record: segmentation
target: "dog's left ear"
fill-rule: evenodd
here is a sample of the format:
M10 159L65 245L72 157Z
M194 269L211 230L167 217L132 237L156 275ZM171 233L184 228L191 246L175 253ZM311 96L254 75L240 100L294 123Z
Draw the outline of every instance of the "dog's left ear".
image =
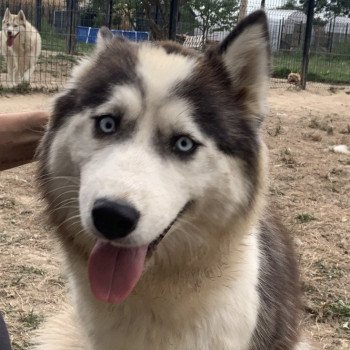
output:
M104 26L100 28L98 33L96 42L97 46L97 51L101 50L102 49L108 45L112 40L113 38L113 34L108 27Z
M8 20L10 16L10 12L9 8L6 8L6 10L4 14L4 18L2 19L7 20Z
M23 22L24 23L26 22L26 18L24 13L23 10L21 10L18 12L18 16L19 20Z
M262 11L256 11L239 22L236 27L223 41L217 49L216 53L220 55L231 80L233 90L237 98L256 116L262 116L266 111L266 96L270 71L270 49L267 19L266 14Z

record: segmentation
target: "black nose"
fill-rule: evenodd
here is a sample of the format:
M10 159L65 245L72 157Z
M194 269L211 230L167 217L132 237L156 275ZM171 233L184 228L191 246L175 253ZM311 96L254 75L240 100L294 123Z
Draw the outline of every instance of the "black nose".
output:
M123 201L113 201L103 198L95 201L92 211L92 216L94 225L99 232L105 237L110 240L115 239L122 238L126 236L135 229L140 216L140 212L128 203Z

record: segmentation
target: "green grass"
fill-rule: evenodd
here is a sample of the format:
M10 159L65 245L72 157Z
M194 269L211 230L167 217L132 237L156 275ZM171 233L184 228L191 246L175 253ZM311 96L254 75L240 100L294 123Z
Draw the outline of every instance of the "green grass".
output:
M34 266L27 266L21 265L23 266L20 266L21 271L20 271L21 273L30 274L34 274L42 276L45 275L45 271L41 269L33 267Z
M32 311L25 315L23 315L20 319L20 320L26 328L33 329L37 329L42 321L44 319L42 315L33 312L35 311L31 310Z
M67 51L67 45L66 43L67 35L63 33L56 32L54 28L47 22L43 20L42 23L41 37L42 37L42 50L56 51L64 53L68 52ZM87 53L92 51L95 46L94 44L77 43L76 48L76 55Z
M329 316L343 319L348 320L350 320L350 304L342 300L338 300L336 301L331 303L327 305L326 304L325 311L326 315Z
M41 92L45 91L41 88L33 88L31 87L29 82L23 82L13 87L5 87L0 84L0 95L9 93L18 94L28 94L34 92Z
M307 78L308 81L312 81L339 84L350 84L350 54L346 55L323 53L311 53L309 61L309 66ZM286 79L290 72L301 72L302 53L300 52L281 51L273 54L273 77Z
M306 213L301 213L296 216L296 219L300 221L302 223L306 223L310 222L314 220L316 220L316 218L310 214Z
M285 148L280 151L280 160L285 163L286 166L292 168L297 164L296 160L295 160L291 151L289 148Z
M331 280L332 279L338 279L344 276L344 271L337 265L331 264L321 259L317 261L313 264L316 270L317 269L319 273L319 274Z
M29 82L23 82L13 87L7 88L9 87L3 87L0 83L0 95L8 93L21 94L28 94L33 91L32 90Z

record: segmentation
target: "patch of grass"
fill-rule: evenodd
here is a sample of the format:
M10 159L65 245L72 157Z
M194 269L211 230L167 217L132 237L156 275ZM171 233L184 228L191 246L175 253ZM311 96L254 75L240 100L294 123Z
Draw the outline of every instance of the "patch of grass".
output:
M29 313L20 317L20 320L26 328L28 328L32 330L37 329L42 322L44 318L42 315L35 313L32 309Z
M325 276L329 279L337 279L344 276L344 271L341 269L336 265L331 265L322 260L319 260L314 263L314 267L321 273L321 275Z
M332 183L326 186L326 187L330 192L335 193L339 193L341 192L341 188L336 183L332 182Z
M340 299L336 301L331 303L330 303L325 306L324 311L325 315L333 318L337 318L350 320L350 303L344 301Z
M6 73L7 71L7 66L6 61L4 57L0 55L0 73Z
M291 150L288 148L283 148L280 153L280 157L281 161L282 161L289 167L293 168L297 163L292 154Z
M56 55L55 58L59 60L63 60L68 61L73 63L77 63L78 59L78 58L72 55L64 54L60 53Z
M285 193L275 186L270 186L269 191L271 195L276 196L284 196L285 194Z
M8 235L4 233L0 233L0 243L7 243L9 239L9 236Z
M314 220L316 220L316 218L312 215L308 213L301 213L296 216L296 219L300 221L302 223L306 223L310 222Z
M31 87L29 82L22 82L15 86L11 87L5 87L1 85L0 86L0 95L3 94L11 93L16 94L28 94L33 91Z
M313 81L337 84L348 84L350 81L350 61L349 56L331 53L310 53L309 68L307 78L308 81ZM296 51L292 52L288 51L279 51L274 53L273 60L274 65L273 74L274 77L287 79L288 74L292 72L299 72L300 74L301 69L302 55L301 51Z
M281 135L282 129L282 125L281 118L278 118L278 119L274 128L272 131L267 131L269 135L275 137L279 135L280 133Z
M314 286L310 284L305 282L306 281L302 281L302 290L306 293L313 293L317 291L317 288Z
M42 42L42 49L47 50L65 53L67 52L67 35L64 33L60 33L55 30L48 22L43 19L42 22L42 28L41 32ZM83 54L91 51L95 48L95 44L88 44L78 42L80 43L76 43L75 50L77 55Z
M328 132L326 133L328 134L333 134L333 126L331 125L331 121L325 119L321 121L317 118L312 118L309 124L310 129L311 128L320 130Z
M41 87L31 87L30 83L28 82L24 82L12 87L8 87L0 85L0 96L3 95L10 94L8 93L15 94L26 94L44 92L49 93L53 93L58 91L58 87L49 88Z
M38 268L36 268L32 266L26 266L22 265L21 267L20 265L20 271L21 273L32 274L40 275L42 276L46 274L47 273L43 270Z
M0 197L0 209L12 209L14 208L16 203L14 198L2 197Z
M313 141L318 142L322 141L322 135L320 135L320 134L316 132L311 132L313 133L303 133L303 136L305 139Z
M338 131L342 134L350 134L350 124L348 124L345 128L340 131Z
M29 345L29 343L26 343L22 345L14 341L13 340L12 345L13 350L24 350L28 349Z

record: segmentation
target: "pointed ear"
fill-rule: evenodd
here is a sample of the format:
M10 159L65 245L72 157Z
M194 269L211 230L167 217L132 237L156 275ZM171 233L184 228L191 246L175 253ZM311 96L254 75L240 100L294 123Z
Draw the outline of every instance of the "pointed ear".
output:
M25 23L26 22L26 18L24 13L23 10L21 10L18 12L18 16L19 20Z
M270 72L270 48L267 19L266 14L262 11L256 11L242 20L230 34L223 40L218 49L226 69L229 74L233 89L238 97L245 100L241 101L255 116L263 116L266 112L266 97Z
M9 8L6 8L6 10L4 14L4 20L8 20L10 16L10 12Z
M107 27L103 26L104 27L101 27L98 33L96 42L97 44L97 51L99 51L105 47L112 41L113 37L113 33Z

